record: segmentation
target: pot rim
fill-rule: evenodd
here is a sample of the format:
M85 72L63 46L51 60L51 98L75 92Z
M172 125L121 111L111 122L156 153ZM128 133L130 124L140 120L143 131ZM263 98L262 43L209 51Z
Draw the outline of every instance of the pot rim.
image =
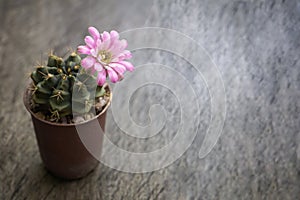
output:
M31 84L30 82L26 88L24 93L23 96L23 103L25 106L27 110L31 115L32 116L34 116L34 118L42 122L53 126L57 126L70 127L79 125L86 124L96 119L101 115L106 112L111 103L112 99L112 94L111 87L107 84L106 86L109 90L110 91L110 95L108 103L107 103L102 111L97 115L96 115L92 118L88 120L78 123L74 123L68 124L51 122L40 118L37 116L36 115L30 108L28 100L31 99L27 96L29 96L29 88Z

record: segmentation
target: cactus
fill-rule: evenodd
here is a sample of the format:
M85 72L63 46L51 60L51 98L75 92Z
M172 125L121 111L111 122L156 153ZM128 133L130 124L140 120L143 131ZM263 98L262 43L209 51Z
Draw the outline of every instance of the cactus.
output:
M63 117L71 116L75 114L80 115L90 112L93 106L95 99L105 94L105 90L103 87L95 85L96 82L95 77L83 71L80 65L81 57L77 54L74 51L65 61L61 58L51 53L48 57L48 61L47 66L38 66L31 74L31 78L33 82L32 102L33 110L41 112L51 121L58 121Z

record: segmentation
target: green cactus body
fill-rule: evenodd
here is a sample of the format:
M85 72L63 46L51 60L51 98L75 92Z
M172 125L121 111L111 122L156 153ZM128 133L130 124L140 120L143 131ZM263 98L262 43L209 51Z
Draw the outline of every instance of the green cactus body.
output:
M65 61L61 58L51 54L48 58L47 66L38 66L36 70L30 75L33 81L34 89L32 96L34 107L37 110L44 113L51 121L59 121L63 117L75 114L85 114L91 111L96 97L103 96L105 92L104 88L96 85L96 79L91 75L84 72L80 71L80 63L81 59L79 55L73 52Z
M86 113L90 110L92 106L92 102L93 102L90 96L90 93L85 85L81 82L76 82L73 87L73 111L77 113Z

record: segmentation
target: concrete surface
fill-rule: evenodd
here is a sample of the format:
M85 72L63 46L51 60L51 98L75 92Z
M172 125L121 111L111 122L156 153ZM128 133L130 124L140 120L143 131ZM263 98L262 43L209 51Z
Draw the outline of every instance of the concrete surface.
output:
M300 106L300 2L296 0L251 0L247 1L227 0L203 0L103 1L90 0L86 1L42 1L32 0L18 1L0 1L1 14L0 71L1 84L0 119L1 128L0 165L0 199L172 199L289 199L294 200L300 198L300 126L299 112ZM59 54L65 51L65 46L74 48L82 43L88 25L93 25L102 30L114 30L123 31L138 27L153 26L174 29L189 36L202 46L220 70L226 93L226 120L221 136L211 152L203 160L198 157L199 150L209 125L211 114L209 91L203 78L197 74L194 67L183 59L171 53L154 49L133 52L135 65L152 62L160 63L171 67L182 74L197 93L198 99L191 98L187 105L193 107L199 101L199 109L195 109L195 115L190 117L196 121L191 129L185 130L187 134L197 130L197 136L189 148L180 158L170 165L157 171L145 173L127 173L116 170L102 164L92 173L83 179L72 182L66 182L52 176L44 169L40 159L31 121L22 103L22 94L28 79L26 75L42 54L52 48ZM149 122L148 110L152 104L159 103L165 108L167 119L163 118L162 113L150 112L156 123L166 119L164 126L156 136L145 140L133 138L123 134L116 124L111 109L108 114L107 127L108 137L118 146L129 151L138 152L146 152L153 151L167 144L175 135L180 123L180 105L169 90L158 85L148 85L137 90L131 98L129 108L132 119L138 124L146 126ZM133 73L128 76L131 85L150 75L138 76ZM168 80L171 86L177 83L176 78ZM121 98L116 104L125 104ZM184 84L177 87L184 91ZM130 120L127 127L130 131Z

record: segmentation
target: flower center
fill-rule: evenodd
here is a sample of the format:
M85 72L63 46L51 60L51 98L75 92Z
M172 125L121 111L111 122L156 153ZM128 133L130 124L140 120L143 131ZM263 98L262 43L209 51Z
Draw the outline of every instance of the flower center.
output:
M106 63L104 64L109 64L111 62L112 58L112 54L110 52L103 50L99 52L98 55L99 56L101 57L101 62Z

